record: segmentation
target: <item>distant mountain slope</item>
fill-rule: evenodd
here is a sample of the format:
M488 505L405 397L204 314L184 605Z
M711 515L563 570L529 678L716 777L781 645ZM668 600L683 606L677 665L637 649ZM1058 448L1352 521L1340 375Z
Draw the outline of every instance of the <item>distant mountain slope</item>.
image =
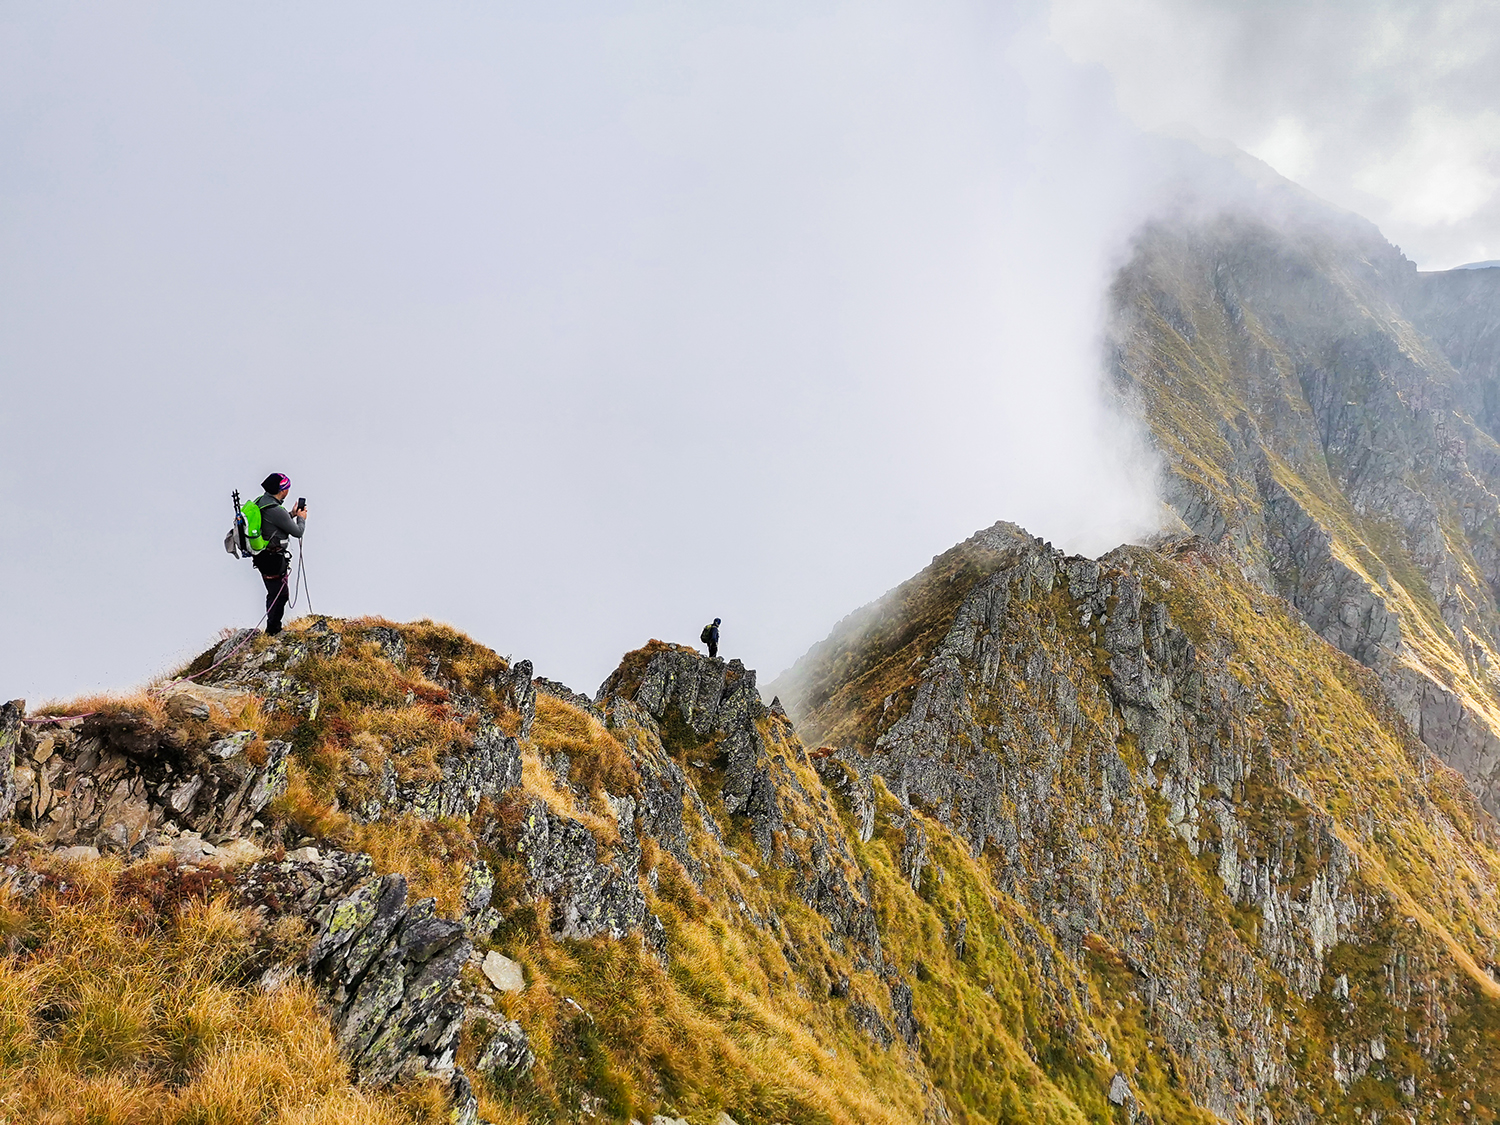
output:
M1415 323L1432 338L1465 382L1479 396L1476 420L1492 437L1500 435L1500 269L1471 266L1449 271L1418 274L1419 281L1407 302Z
M1485 387L1495 384L1479 356L1494 334L1471 316L1491 278L1483 271L1425 279L1367 223L1303 205L1274 222L1244 214L1148 226L1114 285L1116 378L1145 419L1166 462L1166 498L1191 530L1227 547L1251 576L1291 600L1321 636L1377 671L1400 711L1420 737L1467 778L1490 811L1500 810L1500 612L1495 597L1500 574L1500 449L1490 430ZM1427 330L1450 325L1445 344L1472 368L1458 372Z
M1143 997L1144 1035L1181 1058L1180 1079L1194 1102L1229 1120L1351 1120L1356 1113L1420 1112L1422 1120L1468 1119L1438 1087L1461 1072L1470 1104L1496 1105L1500 1016L1500 907L1493 896L1500 869L1491 822L1456 774L1440 766L1394 712L1374 675L1312 633L1296 611L1243 576L1229 554L1195 538L1118 551L1098 562L1064 555L1002 523L941 555L921 574L847 621L771 687L799 718L805 739L844 744L837 757L945 825L985 858L997 890L1014 897L1045 925L1069 961L1089 968L1105 1002ZM1432 1040L1462 1026L1463 1061L1450 1063Z

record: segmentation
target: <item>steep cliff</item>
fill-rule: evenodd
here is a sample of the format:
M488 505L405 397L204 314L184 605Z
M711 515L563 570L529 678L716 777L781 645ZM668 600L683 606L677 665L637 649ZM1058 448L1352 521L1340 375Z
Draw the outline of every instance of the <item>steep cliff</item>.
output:
M1475 420L1490 436L1500 434L1500 267L1490 266L1419 274L1418 283L1405 302L1414 322L1441 348L1446 358L1477 395Z
M1491 812L1500 810L1500 644L1500 447L1488 426L1487 395L1493 398L1493 304L1485 327L1473 315L1493 293L1485 270L1460 279L1423 277L1367 223L1305 204L1273 221L1245 212L1147 227L1114 287L1114 366L1118 383L1143 416L1165 460L1165 497L1191 530L1227 548L1252 578L1289 599L1322 637L1376 671L1397 707L1423 741L1467 778ZM1456 371L1444 349L1471 367Z

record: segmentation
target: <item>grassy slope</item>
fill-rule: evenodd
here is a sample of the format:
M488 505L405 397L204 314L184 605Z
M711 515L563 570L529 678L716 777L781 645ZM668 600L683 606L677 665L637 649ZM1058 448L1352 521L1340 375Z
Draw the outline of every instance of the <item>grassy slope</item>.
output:
M123 872L114 861L51 867L44 856L21 857L23 864L49 873L40 891L26 898L0 890L0 926L7 954L0 961L0 1120L48 1125L186 1125L190 1123L317 1125L435 1125L445 1119L444 1094L422 1082L376 1093L355 1088L310 989L295 982L268 994L249 984L242 971L254 952L249 918L228 906L225 880L215 871L178 870L175 864L139 865ZM280 937L294 945L303 935L288 933Z

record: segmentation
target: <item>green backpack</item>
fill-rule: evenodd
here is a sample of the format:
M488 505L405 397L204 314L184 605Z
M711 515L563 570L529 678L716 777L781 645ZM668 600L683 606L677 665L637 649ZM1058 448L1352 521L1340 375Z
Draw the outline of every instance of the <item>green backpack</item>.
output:
M233 490L232 497L234 508L234 525L226 536L224 545L227 552L235 557L252 558L268 546L270 541L262 536L262 510L256 501L241 504L238 490Z

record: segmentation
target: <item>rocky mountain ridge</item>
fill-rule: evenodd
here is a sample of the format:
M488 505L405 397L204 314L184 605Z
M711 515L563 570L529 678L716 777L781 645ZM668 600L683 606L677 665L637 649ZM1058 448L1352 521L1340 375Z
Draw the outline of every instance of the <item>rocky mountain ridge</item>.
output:
M1113 289L1113 368L1116 385L1144 422L1164 460L1164 497L1189 530L1226 547L1257 582L1290 600L1322 637L1376 671L1407 722L1430 747L1468 779L1491 812L1500 811L1500 519L1500 444L1496 440L1496 341L1500 336L1500 288L1489 270L1422 275L1369 225L1305 204L1274 223L1252 211L1230 212L1205 221L1155 223L1143 230Z
M175 885L208 870L254 923L238 988L312 987L353 1077L372 1092L437 1081L451 1121L686 1119L696 1121L1197 1120L1470 1119L1455 1106L1495 1107L1500 945L1494 825L1457 778L1411 735L1372 674L1325 644L1288 604L1258 589L1224 550L1192 537L1093 560L1066 556L1003 523L960 545L813 653L788 707L822 746L810 750L780 704L763 704L752 670L659 641L629 655L590 701L439 626L316 620L273 642L262 638L162 703L24 725L12 705L0 754L17 798L7 900L40 910L76 862ZM205 669L241 640L233 637L195 662Z
M1334 658L1291 607L1236 576L1231 558L1199 539L1118 552L1101 560L1072 559L999 524L936 560L928 570L850 621L777 686L813 737L868 747L839 755L960 834L972 851L990 856L994 882L1047 924L1064 950L1084 958L1090 941L1107 943L1151 995L1158 1034L1180 1053L1196 1100L1224 1119L1322 1120L1365 1080L1380 1074L1396 1096L1382 1109L1432 1113L1419 1081L1387 1069L1397 1026L1408 1050L1435 1030L1418 1030L1407 995L1368 980L1347 996L1349 959L1436 970L1417 991L1468 998L1491 1020L1496 984L1494 822L1409 733L1372 677ZM1427 873L1438 869L1468 888L1448 923L1412 905L1430 895ZM908 625L931 616L939 601L948 630L936 642ZM1451 838L1452 811L1464 822L1462 858L1435 841ZM1492 935L1465 953L1449 940L1476 927ZM1323 1052L1322 1065L1308 1067L1310 1049Z

